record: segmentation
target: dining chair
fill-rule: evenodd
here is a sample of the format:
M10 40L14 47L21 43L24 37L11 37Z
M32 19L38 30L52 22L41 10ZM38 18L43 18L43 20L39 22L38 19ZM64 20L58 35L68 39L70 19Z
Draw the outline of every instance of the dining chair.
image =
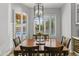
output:
M62 52L63 46L57 47L50 47L44 46L44 56L61 56Z
M49 39L49 35L47 33L46 35L42 35L44 36L44 40L45 40Z
M66 38L65 36L62 36L61 44L63 44L63 43Z
M21 43L21 40L19 36L16 38L19 39L19 43Z
M71 39L65 39L62 44L66 47L69 48L70 43Z
M69 47L71 39L67 39L67 40L65 45L62 45L68 49L69 49ZM62 53L63 54L61 55L68 56L69 52L70 51L63 50Z
M68 48L69 48L70 43L71 39L66 39L66 37L64 36L62 36L61 44L62 44Z
M36 39L37 39L37 35L33 34L33 38Z
M63 41L63 35L61 39L61 45Z
M18 37L14 39L13 40L15 47L21 43L20 37Z
M39 56L39 46L34 46L30 47L20 46L21 50L22 56Z
M33 34L33 38L38 42L40 41L44 41L44 36L40 34Z
M22 55L21 51L16 51L14 50L13 54L14 52L14 56L22 56Z
M67 46L65 47L69 48L70 43L71 39L69 39L67 43Z
M15 39L13 39L13 40L15 47L18 46L19 42Z

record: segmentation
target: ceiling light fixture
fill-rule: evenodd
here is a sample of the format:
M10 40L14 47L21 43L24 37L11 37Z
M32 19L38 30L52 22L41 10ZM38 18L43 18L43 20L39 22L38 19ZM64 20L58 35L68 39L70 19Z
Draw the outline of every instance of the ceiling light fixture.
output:
M34 18L38 18L36 17L40 18L38 17L43 17L44 13L44 7L42 3L36 3L34 6Z

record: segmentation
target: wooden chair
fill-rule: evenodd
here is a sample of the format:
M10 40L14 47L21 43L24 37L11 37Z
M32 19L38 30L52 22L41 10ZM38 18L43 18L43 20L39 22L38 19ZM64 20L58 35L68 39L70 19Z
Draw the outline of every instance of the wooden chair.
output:
M70 43L71 39L69 39L67 43L67 46L65 47L69 48Z
M70 43L71 39L67 40L69 39L66 39L66 37L62 36L61 44L62 44L68 48L69 48Z
M18 37L14 39L13 40L15 47L21 43L20 37Z
M66 37L64 36L62 36L61 44L63 44L64 39L66 39Z
M22 56L22 55L21 51L15 51L14 49L14 56Z
M46 35L42 35L44 36L44 40L45 40L49 39L49 35L47 33Z
M33 38L36 39L37 39L37 35L33 34Z
M63 39L63 35L62 38L61 43L62 45Z
M22 54L22 56L39 56L39 46L35 46L31 47L20 46Z
M18 43L16 39L13 39L13 40L15 47L18 46L19 42Z
M61 56L62 52L63 46L57 47L50 47L44 46L44 55L47 56Z
M34 39L36 39L37 42L42 41L40 40L45 38L42 36L44 35L39 34L35 34L33 35ZM42 40L43 41L45 40Z
M19 43L21 43L21 40L19 36L18 35Z
M68 40L67 41L65 46L64 44L65 47L69 49L69 47L71 39L70 39ZM62 53L62 55L67 56L69 53L69 51L67 51L63 50Z

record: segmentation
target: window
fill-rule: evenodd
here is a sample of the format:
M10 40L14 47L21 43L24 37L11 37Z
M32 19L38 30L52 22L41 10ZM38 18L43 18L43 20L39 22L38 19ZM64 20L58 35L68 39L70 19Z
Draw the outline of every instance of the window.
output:
M51 25L50 29L51 27L51 35L54 35L55 37L56 30L55 32L56 28L56 21L54 16L52 16L50 21L52 22L50 23Z
M39 31L39 24L40 26L39 20L40 19L36 18L34 20L34 33L40 32Z
M76 4L76 11L75 9L76 15L76 24L79 24L79 4L77 2Z
M34 19L34 34L38 33L36 32L41 32L47 34L51 35L49 36L53 35L51 36L56 36L56 16L44 16L44 18L40 18L40 20L37 18Z

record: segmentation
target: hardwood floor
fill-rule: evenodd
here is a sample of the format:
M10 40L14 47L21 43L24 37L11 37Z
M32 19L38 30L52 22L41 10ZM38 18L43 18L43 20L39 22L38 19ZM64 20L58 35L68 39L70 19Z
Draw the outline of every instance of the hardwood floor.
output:
M69 53L68 57L69 56L77 56L73 53ZM14 56L14 54L12 53L8 56ZM40 54L40 56L43 56L43 54Z

